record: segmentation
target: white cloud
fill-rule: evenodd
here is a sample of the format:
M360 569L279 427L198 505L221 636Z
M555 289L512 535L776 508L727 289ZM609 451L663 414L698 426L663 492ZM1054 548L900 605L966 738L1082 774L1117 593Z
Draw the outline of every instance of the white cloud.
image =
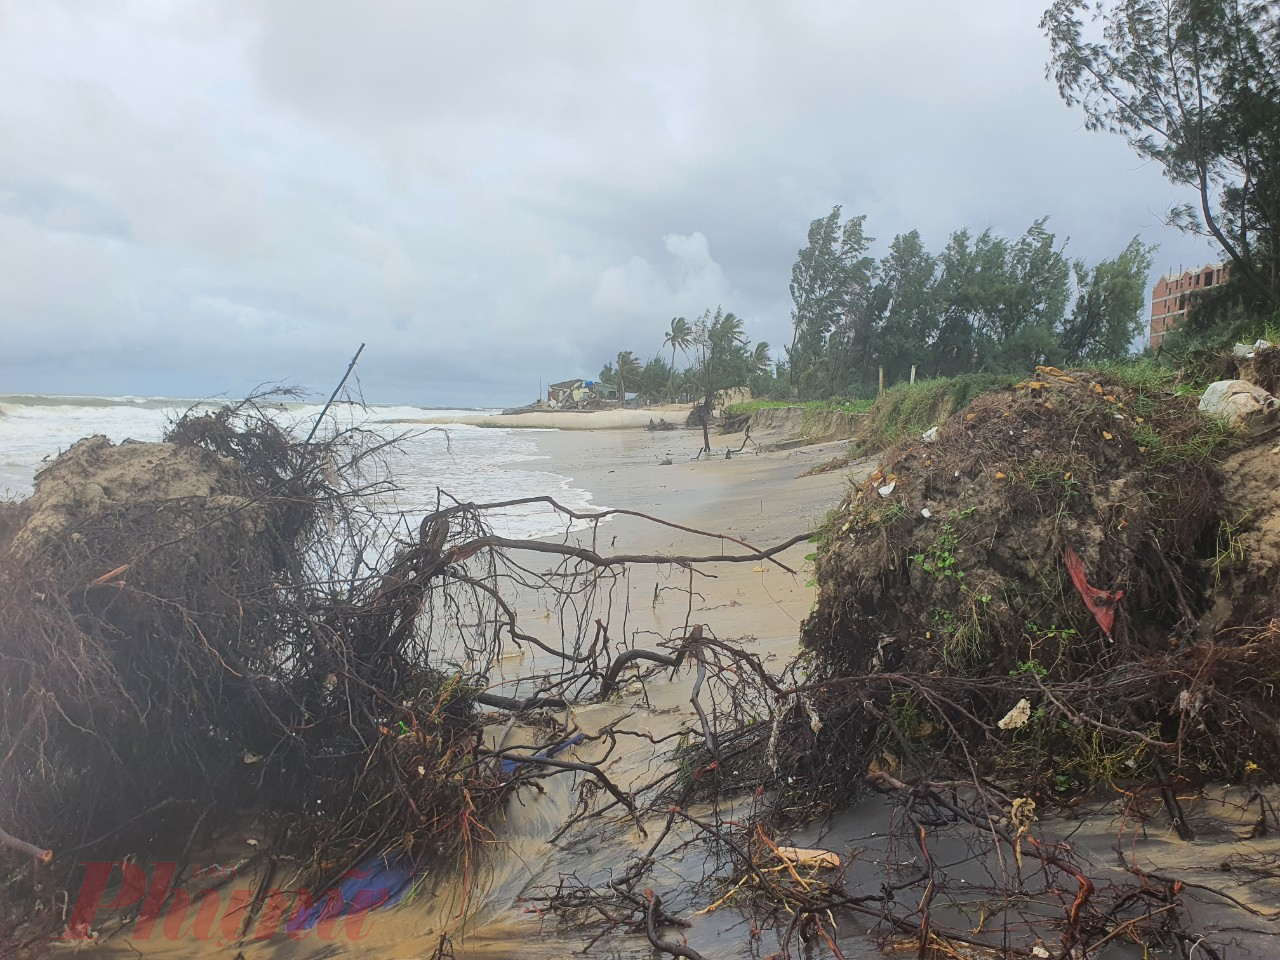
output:
M1043 0L922 1L909 7L828 2L607 5L581 0L554 5L322 0L227 0L214 4L135 0L98 6L55 0L6 7L0 45L0 334L5 344L0 373L13 389L232 392L273 378L327 384L360 340L369 340L362 379L373 398L446 403L518 400L511 386L553 370L593 371L619 348L654 353L668 320L722 304L745 318L752 338L786 341L788 275L808 223L839 201L881 240L915 227L935 246L960 225L1017 231L1045 212L1076 255L1098 258L1118 251L1135 231L1166 244L1156 263L1198 260L1197 247L1159 226L1158 213L1181 197L1116 138L1087 134L1041 75L1046 47L1035 26Z

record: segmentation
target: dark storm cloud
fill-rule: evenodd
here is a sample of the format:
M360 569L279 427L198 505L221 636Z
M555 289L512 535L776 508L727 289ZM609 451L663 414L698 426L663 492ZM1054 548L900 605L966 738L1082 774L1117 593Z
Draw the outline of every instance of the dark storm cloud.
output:
M501 403L531 398L539 380L594 373L619 348L652 355L669 317L723 304L745 317L753 339L787 340L787 276L809 221L841 202L847 214L864 213L882 248L895 233L918 227L935 248L958 226L1017 233L1044 213L1074 255L1095 259L1115 254L1135 232L1161 245L1160 268L1206 255L1159 220L1180 195L1115 138L1087 134L1044 79L1038 4L998 0L970 3L444 4L397 0L361 5L331 0L231 1L218 4L158 2L8 6L0 25L0 316L6 389L198 394L242 390L264 380L290 379L324 388L361 339L370 343L360 372L370 398L416 402Z

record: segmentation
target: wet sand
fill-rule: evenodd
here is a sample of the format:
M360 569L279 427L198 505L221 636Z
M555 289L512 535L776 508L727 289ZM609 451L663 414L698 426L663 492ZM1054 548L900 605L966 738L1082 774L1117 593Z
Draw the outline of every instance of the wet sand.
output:
M467 415L449 418L427 418L415 422L435 425L454 423L484 427L554 429L567 430L611 430L644 428L652 421L663 419L682 426L691 409L689 405L668 404L652 406L641 409L611 409L591 411L576 411L542 410L516 414Z

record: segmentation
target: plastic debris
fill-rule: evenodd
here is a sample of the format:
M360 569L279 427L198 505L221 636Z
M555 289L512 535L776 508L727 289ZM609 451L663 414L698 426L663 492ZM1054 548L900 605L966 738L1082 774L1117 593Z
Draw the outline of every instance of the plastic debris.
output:
M1064 553L1064 561L1074 585L1106 636L1111 638L1116 610L1124 595L1123 590L1113 591L1100 590L1088 584L1082 560L1072 548L1067 547Z

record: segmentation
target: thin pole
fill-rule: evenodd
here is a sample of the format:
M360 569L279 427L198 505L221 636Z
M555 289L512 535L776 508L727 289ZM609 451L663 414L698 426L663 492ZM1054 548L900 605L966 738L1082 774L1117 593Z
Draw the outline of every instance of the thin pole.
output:
M879 393L882 394L884 393L884 370L883 366L879 366Z
M912 364L910 371L910 384L914 385L916 380L917 364Z

